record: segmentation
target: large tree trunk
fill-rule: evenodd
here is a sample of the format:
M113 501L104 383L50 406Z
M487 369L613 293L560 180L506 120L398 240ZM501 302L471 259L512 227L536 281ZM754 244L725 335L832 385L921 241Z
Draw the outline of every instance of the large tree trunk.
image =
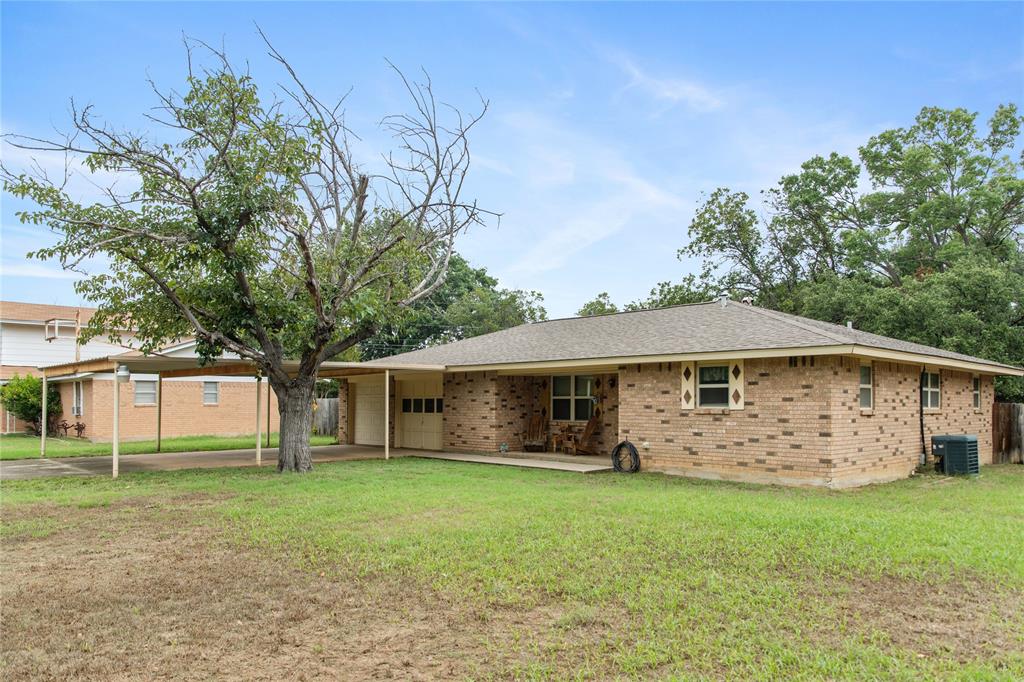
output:
M312 424L312 406L314 398L315 380L306 381L294 380L285 387L275 389L278 399L280 422L280 437L278 455L278 471L308 472L312 470L310 439Z

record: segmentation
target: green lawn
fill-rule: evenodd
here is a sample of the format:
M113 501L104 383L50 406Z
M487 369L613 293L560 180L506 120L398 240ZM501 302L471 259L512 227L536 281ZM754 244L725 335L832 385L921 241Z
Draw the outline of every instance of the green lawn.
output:
M161 452L212 451L255 447L255 434L241 437L195 436L168 438L162 439ZM105 455L112 454L111 443L94 443L81 439L47 437L47 457L71 457ZM0 435L0 460L13 460L39 457L40 453L39 437L17 434L11 435ZM121 442L120 454L147 454L155 452L155 440ZM335 437L314 435L310 438L313 445L325 445L335 443ZM271 433L271 447L277 447L278 433Z
M524 612L548 606L560 614L558 621L539 627L562 634L554 640L528 628L500 634L495 646L523 649L512 666L492 674L516 678L619 677L770 679L1024 679L1024 466L985 466L981 478L948 480L933 476L842 492L705 482L657 475L582 475L404 458L319 465L310 476L284 476L256 469L212 470L126 475L115 482L99 476L4 483L3 507L37 504L112 509L205 493L218 496L216 504L202 508L237 542L279 556L312 573L356 579L392 575L439 591L453 602ZM56 525L6 528L6 533L57 533ZM603 623L598 635L572 638L595 623Z

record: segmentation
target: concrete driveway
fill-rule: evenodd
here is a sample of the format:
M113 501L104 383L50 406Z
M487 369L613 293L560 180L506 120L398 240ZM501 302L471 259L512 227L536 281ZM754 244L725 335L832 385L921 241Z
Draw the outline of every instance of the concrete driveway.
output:
M180 469L255 466L255 449L237 449L233 450L123 455L119 457L119 473L175 470ZM78 457L12 460L0 462L0 480L20 480L44 477L102 475L111 475L112 456ZM329 445L312 448L314 463L348 460L383 458L383 449L378 447L353 445ZM276 467L277 448L263 448L262 453L262 467ZM392 457L407 454L399 450L392 450Z

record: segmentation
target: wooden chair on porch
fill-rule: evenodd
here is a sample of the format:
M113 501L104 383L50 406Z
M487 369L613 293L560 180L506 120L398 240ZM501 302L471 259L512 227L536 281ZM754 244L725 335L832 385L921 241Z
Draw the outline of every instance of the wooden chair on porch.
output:
M597 454L597 447L595 442L598 429L600 425L600 410L595 408L594 412L586 424L581 434L577 435L569 435L562 443L562 449L564 453L572 455L593 455Z
M526 434L522 439L522 446L524 451L531 452L546 452L548 439L544 415L536 414L531 417L529 421Z

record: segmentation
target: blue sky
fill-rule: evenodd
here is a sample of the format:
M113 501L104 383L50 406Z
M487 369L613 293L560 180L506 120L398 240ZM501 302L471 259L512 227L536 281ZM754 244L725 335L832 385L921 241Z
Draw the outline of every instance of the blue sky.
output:
M921 106L965 107L987 117L999 102L1024 102L1024 4L504 4L158 4L2 3L2 74L0 120L5 133L44 134L66 124L69 98L90 103L108 120L141 128L140 114L153 104L146 76L165 86L180 86L183 74L182 32L212 42L223 42L234 60L248 60L253 74L268 82L280 79L252 27L257 21L320 95L331 97L353 88L348 107L350 125L367 139L362 151L372 156L384 147L375 121L405 106L400 86L385 64L386 57L405 70L428 69L442 98L469 109L479 91L492 102L490 111L471 141L474 160L468 192L504 218L463 237L458 249L476 265L486 266L505 286L542 291L551 316L569 315L602 290L620 304L643 296L657 281L678 279L695 268L675 258L701 194L723 185L756 193L815 154L853 153L872 133L910 123ZM43 229L18 225L17 202L5 195L2 210L2 298L51 303L78 303L71 276L53 264L25 260L24 253L52 239ZM4 160L15 167L24 160L5 146Z

